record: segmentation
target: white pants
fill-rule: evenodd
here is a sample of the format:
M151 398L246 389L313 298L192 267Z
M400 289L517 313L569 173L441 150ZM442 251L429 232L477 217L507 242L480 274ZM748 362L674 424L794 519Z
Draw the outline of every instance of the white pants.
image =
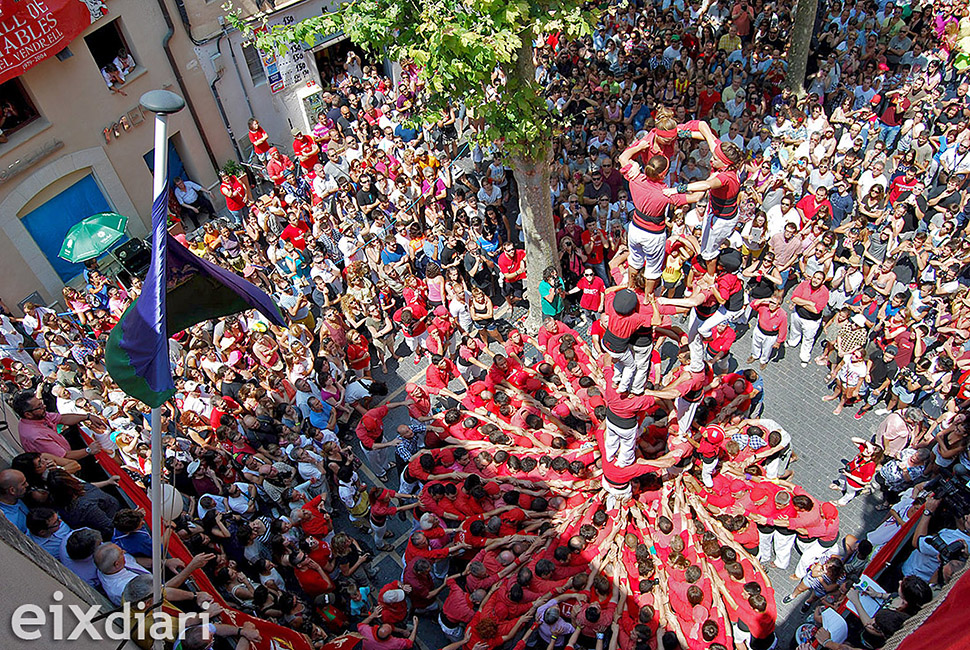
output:
M420 482L409 482L404 477L403 471L400 478L400 486L397 491L402 494L416 494L419 490L420 486Z
M701 401L690 402L682 397L678 397L675 402L675 406L677 413L678 429L681 437L685 437L689 435L690 428L697 409Z
M387 529L386 520L384 525L378 526L371 520L370 522L376 547L381 547L385 542L383 536Z
M634 360L635 372L631 390L635 394L643 394L648 380L651 367L653 347L651 346L644 347L636 346L630 346L633 352Z
M628 484L622 487L614 485L608 481L604 476L601 480L601 487L607 494L607 508L610 509L617 507L632 497L632 487Z
M388 454L392 451L391 448L372 449L368 450L361 445L363 453L371 469L377 474L384 472L386 467L393 466Z
M618 353L607 350L613 362L614 370L614 382L616 382L618 392L629 392L632 385L636 371L635 358L632 348L627 347L626 351Z
M702 231L700 257L705 260L710 260L717 257L722 244L734 231L741 214L730 220L716 218L710 208L705 217Z
M639 430L638 424L627 428L616 425L607 418L604 436L604 442L606 459L611 461L619 467L625 467L633 464L635 460L635 445Z
M791 453L791 446L789 445L779 456L769 461L765 464L765 475L767 478L776 479L783 471L787 470L789 464Z
M800 578L804 578L813 564L828 553L837 549L833 546L828 548L824 547L816 540L812 540L808 542L804 542L800 540L796 540L796 544L801 556L795 570L795 575Z
M408 336L404 336L405 343L412 353L418 352L419 349L425 349L427 341L427 331L420 333L420 335L412 337Z
M629 250L628 263L631 269L642 270L643 276L647 279L656 279L660 277L663 270L666 253L666 232L656 233L649 232L632 223L628 226L628 246Z
M752 339L751 356L763 364L767 364L774 348L773 347L777 341L778 335L767 335L757 326L753 328Z
M775 558L774 564L778 569L786 570L790 560L790 556L796 540L795 533L785 534L776 529L769 532L763 532L759 530L759 545L758 560L764 566L771 560L773 553Z
M713 487L713 482L712 478L718 465L718 459L714 458L713 460L709 461L706 460L702 461L702 482L705 487L709 488Z
M722 305L709 317L705 319L699 318L695 309L691 310L688 326L688 345L692 363L698 363L706 359L706 347L704 339L710 338L715 327L726 320L728 316L726 311Z
M449 627L439 615L438 623L444 635L453 641L458 641L464 638L463 626L460 623L456 628Z
M846 483L844 479L839 483L843 488L843 496L837 501L838 505L846 505L857 496L857 495L863 488L859 487L859 488L854 487Z
M806 319L793 312L790 319L790 327L787 342L787 346L793 348L800 343L799 358L802 363L808 363L811 358L811 354L815 339L817 333L821 323L821 319L817 320Z

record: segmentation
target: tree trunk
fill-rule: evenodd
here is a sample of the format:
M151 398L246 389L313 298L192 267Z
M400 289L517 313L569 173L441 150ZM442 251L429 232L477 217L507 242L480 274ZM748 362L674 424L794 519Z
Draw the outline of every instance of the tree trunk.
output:
M526 296L531 306L524 326L526 331L534 333L541 323L541 300L539 288L543 272L549 266L559 267L559 260L550 191L550 161L551 151L547 147L544 158L538 161L521 158L512 158L512 168L518 188L520 210L525 243L527 276L526 281Z
M525 330L533 333L538 329L542 319L539 289L543 271L550 266L560 269L550 189L550 163L552 155L551 140L547 139L540 143L538 147L524 147L519 150L533 150L531 155L515 155L511 157L512 168L518 189L520 211L525 242L527 276L526 281L526 296L530 305L529 313L524 325ZM521 44L517 51L515 64L509 72L509 87L524 92L535 92L535 68L533 60L533 36L531 30L526 30L520 34Z
M807 63L814 31L818 0L798 0L796 7L788 56L789 67L786 78L786 86L799 96L803 95Z

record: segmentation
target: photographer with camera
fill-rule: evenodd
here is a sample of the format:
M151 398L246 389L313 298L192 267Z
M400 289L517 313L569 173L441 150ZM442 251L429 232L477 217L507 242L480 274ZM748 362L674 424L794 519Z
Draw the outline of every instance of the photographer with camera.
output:
M945 528L934 534L929 534L930 526L935 514L943 501L939 496L935 495L926 500L923 511L913 533L912 542L914 550L902 565L903 576L916 576L933 583L942 584L966 563L970 546L970 534L967 529L970 524L970 514L956 517L954 522L955 528Z

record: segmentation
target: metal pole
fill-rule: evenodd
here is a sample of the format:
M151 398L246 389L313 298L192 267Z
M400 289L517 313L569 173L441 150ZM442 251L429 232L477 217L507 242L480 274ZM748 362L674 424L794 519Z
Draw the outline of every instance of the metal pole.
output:
M150 496L152 505L151 512L153 601L156 605L162 601L162 575L164 570L162 552L162 471L161 414L160 407L153 407L151 414L151 483ZM170 91L159 90L144 94L140 102L143 108L155 114L154 172L153 177L153 200L168 192L168 115L182 109L184 100ZM156 240L152 250L158 251L160 259L151 260L159 274L155 289L159 292L158 304L164 305L166 286L165 239L167 235L167 213L152 222L152 235ZM162 639L156 639L153 643L155 650L161 650L164 645Z
M153 570L153 603L160 603L162 598L162 583L163 561L162 555L161 478L162 456L161 429L161 414L160 407L154 407L151 413L151 462L152 466L151 477L152 562ZM168 143L168 115L164 113L155 113L155 137L153 199L167 191ZM164 293L166 283L164 278L160 278L157 286L160 291ZM154 645L157 650L161 647L161 640L156 640Z

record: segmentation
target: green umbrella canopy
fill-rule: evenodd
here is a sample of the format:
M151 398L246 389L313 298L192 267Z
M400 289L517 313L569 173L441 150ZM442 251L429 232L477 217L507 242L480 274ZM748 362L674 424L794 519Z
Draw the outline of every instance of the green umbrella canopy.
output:
M66 235L58 256L70 262L78 263L101 255L120 239L125 236L125 228L127 224L128 218L122 215L111 212L103 212L87 217L73 226Z

